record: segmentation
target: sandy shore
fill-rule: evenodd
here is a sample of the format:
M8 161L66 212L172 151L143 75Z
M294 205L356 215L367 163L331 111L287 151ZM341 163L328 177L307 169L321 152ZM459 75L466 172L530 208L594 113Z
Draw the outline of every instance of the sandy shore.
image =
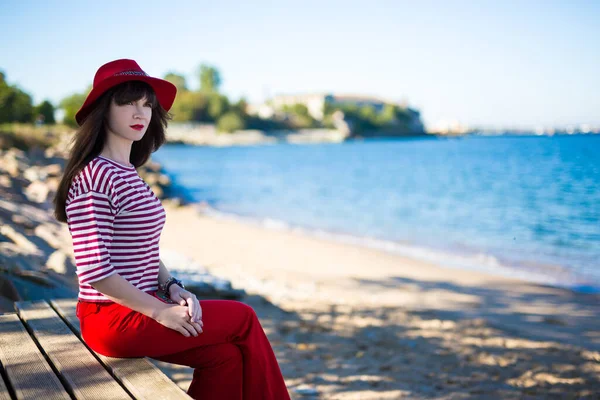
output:
M200 215L193 207L176 207L166 200L167 222L161 241L163 256L180 253L250 294L242 300L254 307L272 343L293 398L352 399L408 398L412 399L513 398L599 398L600 386L600 296L582 294L479 273L449 269L374 250L306 236L295 232L271 230L230 220ZM66 226L53 220L50 201L57 186L64 159L54 149L23 151L12 149L0 153L0 311L12 312L14 300L75 297L76 282L70 237ZM191 379L191 369L158 363L185 390ZM154 166L145 171L147 181L160 184L162 177Z
M178 251L206 266L211 273L231 280L234 286L245 289L250 295L245 300L255 308L272 343L293 398L369 399L404 398L593 398L600 390L600 296L582 294L481 273L444 268L376 250L316 238L289 231L276 231L236 221L198 214L194 208L189 207L167 207L167 222L161 238L161 248ZM190 379L190 369L166 368L173 378L185 388Z

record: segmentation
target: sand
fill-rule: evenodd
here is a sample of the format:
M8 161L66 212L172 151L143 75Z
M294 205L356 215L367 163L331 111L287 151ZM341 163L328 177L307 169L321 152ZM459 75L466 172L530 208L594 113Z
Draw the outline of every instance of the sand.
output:
M600 391L600 296L574 292L484 273L447 268L376 250L314 237L298 232L269 229L240 221L199 214L193 206L177 207L167 205L167 222L161 238L161 248L179 252L207 267L210 273L230 280L235 287L245 289L249 295L243 300L254 307L274 348L292 398L355 399L421 398L592 398ZM192 370L162 365L166 372L183 387L188 387Z

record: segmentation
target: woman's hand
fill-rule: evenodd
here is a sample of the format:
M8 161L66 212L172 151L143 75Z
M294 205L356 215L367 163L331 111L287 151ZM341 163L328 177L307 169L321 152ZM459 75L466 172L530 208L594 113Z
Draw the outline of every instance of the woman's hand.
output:
M166 327L177 331L186 337L194 336L198 336L199 333L202 333L202 329L200 324L190 320L187 307L178 305L169 305L164 303L163 307L157 310L153 316L154 319L161 324Z
M203 325L202 318L202 309L196 296L192 293L176 285L172 285L169 289L169 295L171 299L177 303L182 306L187 306L188 314L190 318L192 323L198 324L200 328L201 333Z

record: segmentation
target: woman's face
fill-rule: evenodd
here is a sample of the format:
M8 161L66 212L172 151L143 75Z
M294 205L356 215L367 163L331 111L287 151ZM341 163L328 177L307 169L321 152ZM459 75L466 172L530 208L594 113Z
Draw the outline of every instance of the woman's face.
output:
M125 103L121 105L117 104L113 98L111 102L108 115L107 128L107 134L113 136L130 141L139 141L144 135L150 122L152 114L152 105L144 96L142 99Z

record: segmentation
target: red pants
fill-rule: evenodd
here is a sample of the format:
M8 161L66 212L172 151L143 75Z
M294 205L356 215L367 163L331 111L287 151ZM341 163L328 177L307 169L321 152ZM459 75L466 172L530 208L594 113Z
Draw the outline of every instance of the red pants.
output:
M289 399L289 395L279 367L271 346L253 309L249 306L238 301L214 300L201 300L203 332L197 336L186 337L146 316L116 303L98 303L78 301L77 312L84 340L95 352L112 357L148 357L171 363L189 366L195 368L188 394L195 399Z

